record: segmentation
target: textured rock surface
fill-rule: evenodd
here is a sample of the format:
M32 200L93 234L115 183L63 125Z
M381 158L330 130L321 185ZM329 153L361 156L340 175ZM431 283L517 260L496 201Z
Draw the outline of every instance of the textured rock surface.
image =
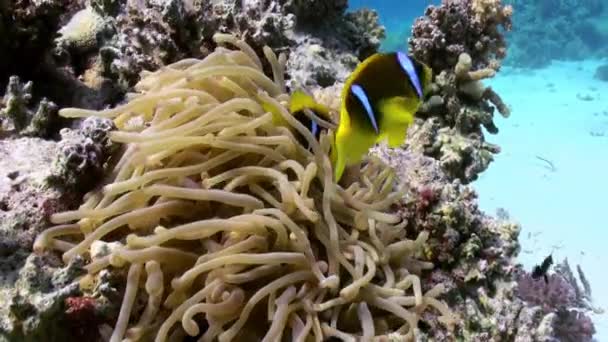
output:
M52 213L67 209L80 199L47 186L44 178L48 177L52 159L58 150L57 143L36 138L5 138L0 140L0 340L13 341L60 341L66 332L60 325L63 299L77 292L77 285L70 285L75 275L73 266L62 269L63 263L56 257L30 255L31 247L35 237L48 226L47 217Z

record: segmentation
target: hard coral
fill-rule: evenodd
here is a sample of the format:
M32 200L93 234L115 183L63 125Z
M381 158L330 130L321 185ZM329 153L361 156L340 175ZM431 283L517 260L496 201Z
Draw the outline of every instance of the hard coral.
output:
M30 255L20 263L12 266L15 268L6 273L13 278L8 282L0 275L0 299L5 299L8 305L0 307L0 339L11 341L44 341L57 342L69 340L71 331L65 330L63 308L63 302L67 297L79 295L78 283L74 280L82 274L81 262L77 260L62 269L59 265L59 260L52 256L46 256Z
M342 16L348 5L348 0L287 0L287 1L284 7L287 12L295 14L299 24L306 26L328 20L332 20L334 18Z
M11 76L2 103L2 109L0 109L0 131L13 129L17 132L27 135L46 137L49 135L51 126L56 118L57 111L57 107L54 103L43 98L35 109L31 109L32 92L33 82L29 82L22 84L18 76Z
M59 152L54 161L50 176L48 180L52 185L57 186L63 189L70 189L75 190L77 187L83 194L89 188L98 182L98 178L103 174L105 164L111 156L114 146L108 137L109 132L114 128L113 121L101 118L88 118L81 123L80 129L74 130L66 128L61 131L62 140L58 144Z
M539 320L518 320L523 303L514 300L512 277L515 266L512 262L519 249L518 237L519 226L508 221L496 220L484 214L477 206L476 195L470 187L462 185L458 179L453 179L445 173L439 161L416 151L388 148L380 146L373 149L372 154L395 168L399 188L406 190L406 196L396 205L396 210L408 223L406 231L414 236L421 231L428 232L429 236L424 251L425 257L439 267L425 273L423 286L432 286L439 283L445 285L447 302L466 319L454 335L468 341L487 341L514 338L524 326L537 328ZM422 331L421 340L454 341L454 336L445 335L443 329L430 320L430 327Z
M506 43L500 29L511 29L510 17L512 10L509 6L503 6L500 0L446 0L439 6L429 6L425 16L416 20L409 43L412 54L432 67L435 75L434 82L430 89L431 97L422 105L419 115L424 121L418 120L412 129L408 143L411 148L421 151L441 160L448 174L466 183L473 181L493 160L493 154L498 153L500 148L486 142L483 127L490 134L499 133L493 118L496 110L505 117L509 117L510 109L493 89L483 85L482 80L493 76L499 71L500 63L506 52Z
M58 210L66 210L73 200L72 196L44 186L44 180L48 175L53 156L57 154L57 144L52 141L47 141L37 138L22 137L0 139L0 254L7 253L16 253L20 251L29 251L34 237L47 223L48 216Z
M414 24L410 41L410 48L415 57L428 64L436 72L452 68L461 54L466 53L470 55L475 69L487 67L493 64L495 60L502 60L506 55L506 43L501 30L503 28L509 30L511 26L511 10L509 6L503 6L500 0L444 0L440 6L429 6L426 11L425 16L417 19Z
M73 22L81 22L87 25L68 25L61 29L66 39L59 38L56 53L72 73L90 80L105 79L112 81L118 92L124 94L139 80L140 73L144 70L155 70L162 66L186 57L200 58L210 53L216 47L211 36L217 32L229 32L246 41L259 54L263 53L262 49L265 44L280 52L288 52L288 76L293 72L293 86L325 86L344 78L355 66L358 60L366 57L377 50L384 35L384 29L379 25L377 13L369 10L361 10L345 14L346 0L327 1L305 0L277 1L237 0L188 2L179 0L157 1L146 0L129 2L111 2L105 5L93 3L90 9L85 9L73 18ZM98 49L78 53L68 49L65 41L86 41L90 43L80 45L92 46L93 39L83 39L82 32L87 32L86 37L92 38L96 32ZM87 86L99 92L105 103L114 103L118 97L86 81ZM80 32L77 39L69 39L71 31ZM304 25L318 18L319 22L314 25ZM315 47L319 53L309 53ZM267 72L270 65L264 64ZM77 30L72 27L87 28Z
M66 25L61 28L58 32L60 36L57 39L57 44L64 46L67 48L82 52L97 47L98 35L104 30L106 25L103 17L91 8L85 8L75 14Z
M67 22L72 14L82 8L82 0L50 1L40 1L18 0L16 1L4 1L0 9L0 48L3 52L0 57L0 86L4 87L8 82L10 76L17 76L24 80L29 80L34 83L33 100L38 103L43 97L60 106L69 105L92 106L87 102L95 91L83 85L72 70L65 68L59 57L55 55L55 38L62 23ZM83 63L76 63L76 69L81 69Z
M587 314L592 311L601 312L592 306L591 299L591 290L581 269L578 266L579 279L577 280L570 268L566 259L555 267L555 272L549 274L546 282L542 277L535 279L531 274L520 269L517 275L517 296L523 300L529 305L539 307L544 315L553 315L552 328L555 337L562 341L572 342L577 341L591 341L595 332L594 326L591 319Z

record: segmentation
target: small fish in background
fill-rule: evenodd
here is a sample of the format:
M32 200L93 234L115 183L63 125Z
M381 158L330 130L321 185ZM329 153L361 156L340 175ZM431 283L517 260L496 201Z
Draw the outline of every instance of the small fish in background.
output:
M337 182L341 178L347 166L361 162L363 158L374 144L388 140L388 147L398 147L405 141L407 129L413 122L414 117L425 97L432 79L432 70L403 52L393 52L391 53L376 53L360 63L346 81L341 96L340 120L335 137L335 145L332 151L332 160L334 164L334 176Z
M540 265L538 265L534 266L532 273L532 277L533 279L537 279L543 276L545 283L549 284L548 283L548 277L547 273L549 269L553 263L552 255L548 255L543 261Z

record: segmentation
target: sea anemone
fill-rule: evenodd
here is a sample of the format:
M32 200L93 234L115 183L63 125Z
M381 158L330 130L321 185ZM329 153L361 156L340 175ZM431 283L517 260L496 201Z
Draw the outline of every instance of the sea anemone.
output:
M94 288L101 270L129 269L122 304L110 341L153 339L157 341L180 340L186 335L199 337L201 341L280 341L288 338L293 341L322 340L335 336L346 341L369 341L376 336L399 336L399 340L413 340L422 314L433 307L439 315L438 320L450 330L459 320L438 297L445 291L441 284L423 293L419 274L434 265L419 259L428 234L422 231L415 240L406 239L405 222L389 208L404 196L395 186L393 171L378 160L367 161L353 183L344 188L334 181L329 153L333 132L323 133L319 141L286 110L288 99L284 83L284 57L263 49L275 79L265 76L262 61L246 43L226 34L215 35L216 43L237 46L237 51L219 47L205 59L186 59L144 75L126 104L102 111L63 109L60 114L66 117L104 117L113 119L118 130L110 132L110 139L125 146L102 189L89 193L78 209L52 215L53 226L41 234L35 242L34 250L52 249L62 252L65 263L84 256L88 275L79 281L84 289ZM262 105L274 107L290 127L272 125L272 116ZM307 139L305 146L294 136L296 131ZM141 311L135 303L138 299L148 302Z

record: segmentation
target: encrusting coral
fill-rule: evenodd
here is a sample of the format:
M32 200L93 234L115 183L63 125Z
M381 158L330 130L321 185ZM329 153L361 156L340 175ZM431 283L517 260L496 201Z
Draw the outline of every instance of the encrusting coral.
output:
M58 152L54 158L50 174L47 178L48 183L54 186L65 190L84 189L88 189L98 181L99 177L102 177L107 163L115 149L116 145L109 140L109 132L115 128L111 120L104 118L90 117L81 122L78 129L63 128L60 132L62 139L58 143Z
M413 340L423 313L436 312L438 321L450 330L460 321L438 297L445 291L442 283L423 291L419 272L434 268L421 254L429 233L422 231L413 239L406 238L406 222L389 210L404 194L395 187L393 170L374 158L363 165L358 178L345 188L335 183L328 153L333 132L324 133L319 141L286 110L287 96L283 77L285 59L266 47L263 51L273 71L274 80L264 75L260 58L242 41L222 33L214 37L217 43L238 46L240 51L219 47L205 59L186 59L143 76L129 102L116 108L99 111L64 109L59 113L65 117L111 117L118 129L109 133L111 140L126 146L102 189L90 192L79 209L52 215L53 226L40 235L33 246L37 253L47 249L61 251L65 262L84 256L88 275L80 280L82 289L95 290L102 272L128 270L121 308L109 341L152 339L160 341L181 339L187 335L199 337L203 341L279 341L290 336L294 341L319 340L335 337L348 341L369 341L378 336L399 340ZM279 127L272 124L272 114L262 110L262 103L275 107L291 127ZM312 149L305 148L294 136L294 130L304 136ZM99 248L112 240L112 248ZM144 309L135 303L145 300Z

